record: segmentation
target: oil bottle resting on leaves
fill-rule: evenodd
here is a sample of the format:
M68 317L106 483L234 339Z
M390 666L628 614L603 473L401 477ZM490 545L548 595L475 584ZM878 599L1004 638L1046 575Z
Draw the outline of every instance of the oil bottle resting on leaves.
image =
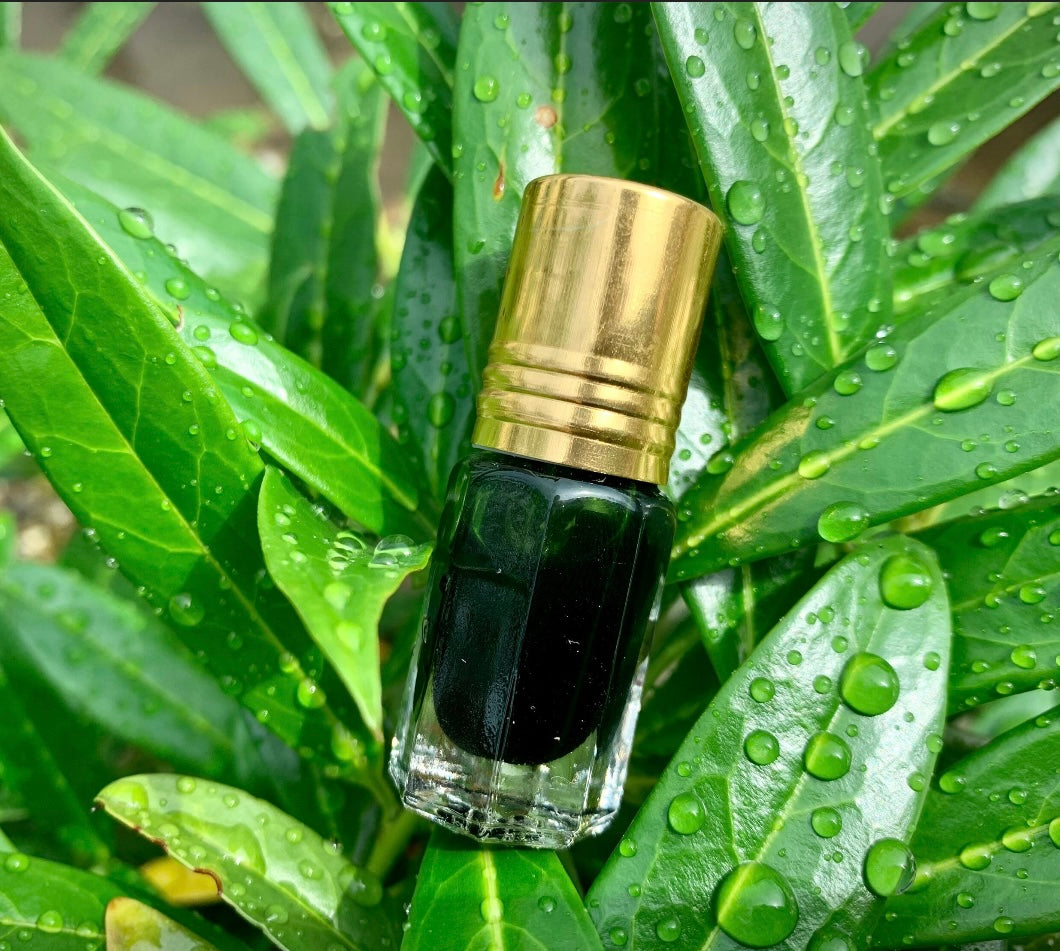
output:
M478 407L471 454L453 471L429 578L420 636L389 765L407 807L462 833L531 846L559 848L605 827L619 807L646 664L675 525L673 507L658 487L665 482L720 237L720 223L710 211L691 201L655 188L593 176L559 175L536 179L526 188Z

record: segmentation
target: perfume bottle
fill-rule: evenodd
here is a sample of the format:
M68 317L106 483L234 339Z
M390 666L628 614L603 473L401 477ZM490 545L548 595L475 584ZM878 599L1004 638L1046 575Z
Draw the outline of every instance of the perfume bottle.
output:
M459 832L528 846L562 848L605 827L619 807L647 659L649 634L657 615L675 524L672 504L662 494L720 236L719 220L701 205L656 188L593 176L557 175L536 179L526 187L477 411L471 453L453 472L429 576L421 630L389 765L406 807Z

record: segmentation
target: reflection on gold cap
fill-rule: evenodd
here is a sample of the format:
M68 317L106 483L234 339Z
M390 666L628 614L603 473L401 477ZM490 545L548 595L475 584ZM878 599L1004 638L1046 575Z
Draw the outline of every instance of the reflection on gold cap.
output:
M473 444L509 453L646 482L665 483L721 235L721 224L709 210L690 200L659 189L620 180L582 175L553 175L534 180L526 187L478 407Z

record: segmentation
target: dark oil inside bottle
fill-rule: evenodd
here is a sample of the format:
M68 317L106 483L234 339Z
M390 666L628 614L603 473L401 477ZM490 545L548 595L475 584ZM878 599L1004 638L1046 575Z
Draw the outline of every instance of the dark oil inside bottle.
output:
M426 619L426 637L417 685L432 684L434 712L442 729L452 742L473 755L523 765L552 762L576 749L598 730L600 746L609 742L621 720L669 555L674 529L673 508L656 486L486 451L475 451L454 475L431 572Z

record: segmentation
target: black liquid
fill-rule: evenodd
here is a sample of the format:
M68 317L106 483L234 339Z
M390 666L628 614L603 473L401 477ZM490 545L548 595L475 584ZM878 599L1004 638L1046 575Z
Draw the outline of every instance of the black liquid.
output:
M517 764L547 763L572 752L599 728L602 744L609 743L621 720L653 606L667 564L674 531L673 507L655 486L485 451L475 451L454 474L431 571L416 707L433 672L433 704L441 728L456 745L477 756Z

